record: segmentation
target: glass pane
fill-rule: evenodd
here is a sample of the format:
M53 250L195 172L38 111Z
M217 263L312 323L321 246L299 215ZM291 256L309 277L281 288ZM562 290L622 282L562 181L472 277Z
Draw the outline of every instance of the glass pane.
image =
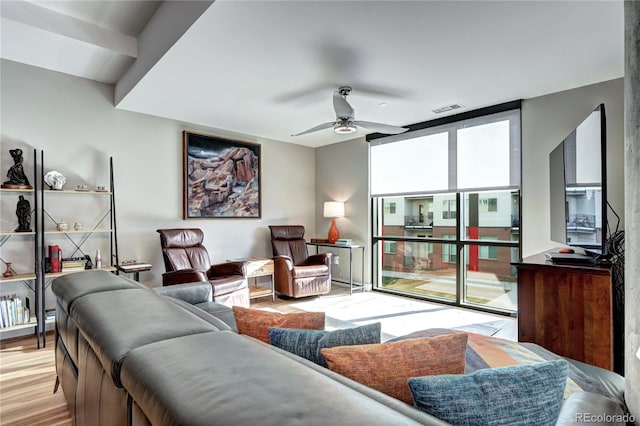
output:
M515 268L510 264L515 261L519 258L518 248L513 247L480 246L470 244L465 247L465 256L468 256L465 268L465 292L464 302L468 304L480 305L485 307L514 312L517 311L517 277Z
M429 195L398 197L385 197L380 199L382 207L379 232L378 236L385 236L419 238L427 238L431 237L442 238L442 235L449 234L455 236L455 230L457 213L456 208L456 194L440 194L438 195Z
M457 169L458 173L457 182L458 188L485 188L510 186L510 121L506 119L501 121L459 129L457 133Z
M470 240L480 240L484 239L498 241L519 241L519 208L519 191L507 190L503 191L464 193L464 207L465 215L464 219L465 231L465 237Z
M395 253L386 253L387 241L383 241L384 252L382 258L381 286L384 288L416 295L456 301L456 280L455 245L415 242L395 242ZM448 257L447 261L443 260L445 253Z
M448 190L448 132L443 132L386 144L372 145L370 151L370 163L371 191L372 195L407 193L444 190Z

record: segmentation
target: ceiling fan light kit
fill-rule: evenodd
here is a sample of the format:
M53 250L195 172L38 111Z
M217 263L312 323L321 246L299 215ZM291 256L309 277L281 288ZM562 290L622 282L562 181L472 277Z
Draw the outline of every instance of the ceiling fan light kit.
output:
M334 127L334 131L339 134L346 134L353 133L357 131L357 127L355 125L348 122L339 122L341 123L337 123Z
M408 128L395 126L379 123L364 121L355 121L354 116L354 110L345 98L351 93L352 88L349 86L341 86L333 95L333 103L336 116L336 121L324 123L299 133L290 136L298 136L309 133L333 127L336 134L348 134L356 132L358 126L380 133L387 134L397 134L407 132Z

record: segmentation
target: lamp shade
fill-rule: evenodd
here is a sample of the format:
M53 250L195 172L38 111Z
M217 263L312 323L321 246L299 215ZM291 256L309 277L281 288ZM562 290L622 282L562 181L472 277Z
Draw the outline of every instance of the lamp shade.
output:
M345 213L344 208L344 202L329 201L331 202L324 202L324 217L329 218L333 218L344 217Z

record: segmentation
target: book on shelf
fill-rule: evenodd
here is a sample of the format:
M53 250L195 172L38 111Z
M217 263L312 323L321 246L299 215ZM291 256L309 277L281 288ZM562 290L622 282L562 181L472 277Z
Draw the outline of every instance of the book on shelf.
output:
M316 238L311 238L310 241L312 243L329 243L329 241L328 239Z
M64 262L63 260L62 265L62 270L64 270L66 268L73 268L80 267L85 268L86 264L86 261L82 261L78 262L79 261L69 262Z
M30 322L30 310L29 299L26 297L23 303L23 299L14 295L5 295L0 298L0 328L5 328L23 324Z
M49 259L51 267L51 272L54 273L61 272L62 263L61 262L62 252L58 245L48 245L49 253Z
M80 266L69 266L67 267L63 266L61 270L61 272L74 272L83 271L86 269L84 264Z
M351 239L338 239L337 241L336 239L336 244L341 245L351 245L353 244L353 240Z
M64 272L65 268L72 268L81 267L85 268L87 263L87 259L84 257L73 257L71 258L62 258L62 264L61 262L62 269Z

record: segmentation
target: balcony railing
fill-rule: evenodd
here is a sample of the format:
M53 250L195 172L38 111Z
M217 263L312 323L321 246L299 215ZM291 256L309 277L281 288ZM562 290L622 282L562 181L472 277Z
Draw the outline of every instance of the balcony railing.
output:
M413 215L411 216L405 216L404 221L405 227L422 227L429 228L433 226L433 220L426 215Z
M582 228L595 229L596 225L596 219L595 215L574 214L568 216L567 228Z

